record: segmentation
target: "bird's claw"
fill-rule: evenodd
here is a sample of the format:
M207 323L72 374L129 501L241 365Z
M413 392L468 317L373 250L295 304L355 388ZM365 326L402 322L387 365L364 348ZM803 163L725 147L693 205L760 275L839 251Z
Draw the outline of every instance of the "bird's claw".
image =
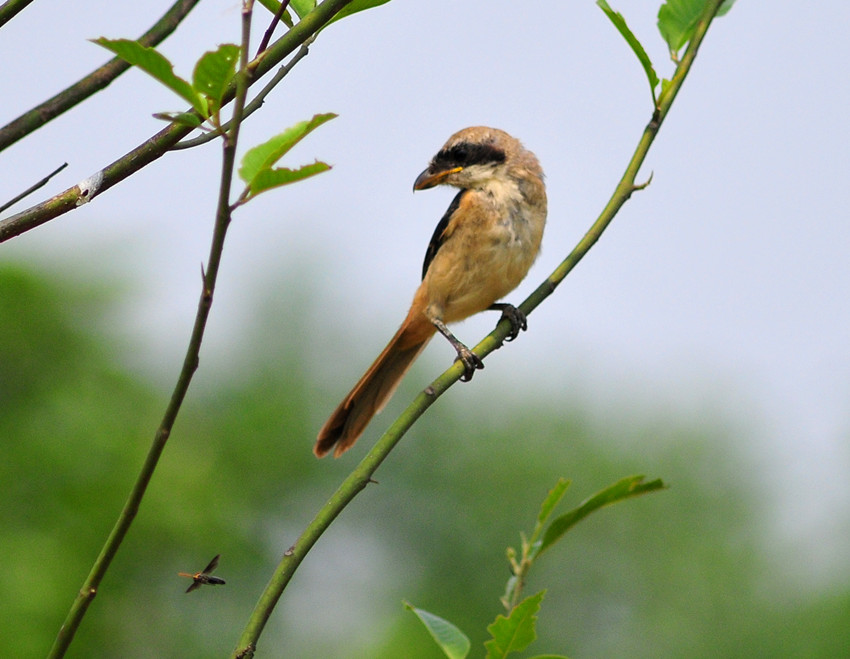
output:
M500 320L508 320L512 328L504 341L512 341L518 337L520 331L527 331L527 319L525 314L518 308L507 303L502 309L502 315Z
M463 382L469 382L472 378L476 370L484 368L483 360L467 348L463 347L462 349L458 349L458 360L464 365L464 372L460 379Z

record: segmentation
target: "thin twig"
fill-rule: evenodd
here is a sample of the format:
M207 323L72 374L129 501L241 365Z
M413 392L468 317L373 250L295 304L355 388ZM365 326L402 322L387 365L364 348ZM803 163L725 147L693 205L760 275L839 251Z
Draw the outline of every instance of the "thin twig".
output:
M42 179L0 207L0 213L1 213L15 204L33 192L44 186L54 176L67 167L68 163L66 162Z
M96 180L98 184L97 190L85 196L80 187L76 185L35 206L0 221L0 243L8 240L73 210L93 197L107 190L163 155L175 144L191 132L191 128L183 125L171 124L87 180ZM249 64L254 82L267 73L309 38L320 30L344 7L353 0L325 0L267 49L263 55ZM236 87L232 87L224 96L222 106L233 99Z
M261 595L242 633L237 648L231 656L235 658L252 657L259 638L277 602L302 561L315 543L345 507L367 486L376 470L417 419L450 387L459 380L464 371L463 365L458 361L421 392L378 440L362 460L342 483L284 555L267 586ZM595 243L631 194L636 176L661 125L692 64L708 28L722 0L711 0L668 87L644 132L622 178L605 208L587 233L561 264L518 308L527 315L548 297ZM501 346L510 331L510 322L503 321L473 349L482 358Z
M293 58L283 65L251 102L246 105L244 115L245 119L263 106L265 98L289 73L299 61L309 54L309 47L315 40L317 35L313 34L307 39ZM172 146L170 150L179 150L196 147L211 141L216 137L218 133L205 133L194 138L182 141ZM228 130L230 126L230 121L222 125L222 130Z
M20 116L0 129L0 151L26 136L107 86L131 67L126 61L116 57L61 92ZM173 32L200 0L177 0L167 12L144 34L139 38L139 42L146 46L157 45Z
M257 57L265 51L278 24L282 19L284 13L289 3L289 0L284 0L280 5L264 35L255 55L255 59Z
M0 28L4 25L22 10L28 6L33 0L9 0L1 5L0 6Z
M134 486L90 573L72 606L49 655L51 658L64 656L106 572L134 519L171 432L199 362L199 354L211 308L227 231L231 218L230 196L236 158L236 148L250 75L246 53L250 43L250 22L253 0L245 0L242 13L242 60L237 79L237 88L234 105L232 128L224 135L220 184L216 218L207 265L203 270L203 283L193 328L182 367L170 400Z

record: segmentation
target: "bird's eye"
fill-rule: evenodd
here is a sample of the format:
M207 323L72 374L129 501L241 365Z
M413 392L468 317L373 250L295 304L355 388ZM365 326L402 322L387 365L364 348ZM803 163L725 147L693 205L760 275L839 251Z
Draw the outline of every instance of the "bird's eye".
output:
M469 156L469 152L466 144L461 143L452 148L452 156L455 161L459 164L465 164Z
M432 161L432 166L438 169L447 169L458 166L466 168L475 165L497 165L504 162L506 157L505 152L491 144L473 144L465 142L461 142L439 152Z

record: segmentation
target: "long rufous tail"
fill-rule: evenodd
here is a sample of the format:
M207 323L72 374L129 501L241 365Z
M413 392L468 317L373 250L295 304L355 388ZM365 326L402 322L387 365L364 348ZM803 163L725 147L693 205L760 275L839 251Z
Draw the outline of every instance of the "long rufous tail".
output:
M334 447L334 457L338 457L352 446L364 431L373 416L382 410L415 360L435 333L435 327L415 304L405 321L375 361L327 420L319 432L313 453L320 459Z

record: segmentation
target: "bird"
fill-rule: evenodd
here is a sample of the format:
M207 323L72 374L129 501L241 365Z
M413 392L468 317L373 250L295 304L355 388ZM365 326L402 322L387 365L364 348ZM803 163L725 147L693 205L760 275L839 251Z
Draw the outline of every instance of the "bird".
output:
M451 343L464 367L463 381L470 380L476 369L483 368L482 360L452 334L447 325L487 309L498 310L511 322L510 341L528 326L524 314L510 304L497 302L520 285L539 253L547 214L547 201L543 172L536 156L511 135L494 127L472 126L453 134L414 181L414 191L445 185L460 188L434 232L425 254L422 276L406 318L382 352L320 429L313 451L319 459L332 450L337 458L354 445L374 415L382 410L417 357L438 331Z

